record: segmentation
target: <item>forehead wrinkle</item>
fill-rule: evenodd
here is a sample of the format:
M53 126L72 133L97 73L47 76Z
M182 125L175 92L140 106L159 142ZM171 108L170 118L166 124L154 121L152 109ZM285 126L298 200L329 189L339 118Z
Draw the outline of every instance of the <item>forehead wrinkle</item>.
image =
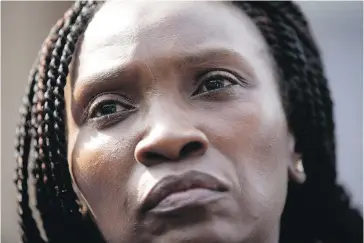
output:
M102 69L107 70L111 64L117 67L120 60L120 56L117 52L119 47L121 53L125 56L125 52L128 52L125 61L129 62L130 59L135 60L139 59L143 61L145 66L149 69L149 74L155 75L151 72L151 64L154 65L154 62L147 62L165 56L171 56L172 53L177 58L185 52L195 53L200 50L209 47L216 47L218 46L226 48L228 46L236 51L243 54L247 53L248 56L257 55L259 51L261 57L261 50L266 49L264 45L261 45L260 41L251 43L248 39L248 43L255 45L249 50L245 50L244 43L239 43L245 39L241 35L250 30L249 23L243 24L246 22L244 16L242 19L242 15L239 11L239 16L232 15L231 21L237 23L238 18L243 20L244 23L239 24L239 28L241 27L243 33L240 35L232 36L232 33L236 33L235 29L237 25L236 23L231 27L227 27L231 30L225 34L221 34L222 36L218 37L214 31L215 27L220 29L221 25L219 23L215 23L218 27L213 24L214 28L209 28L212 32L213 40L201 40L202 42L195 45L189 45L181 43L175 43L176 46L170 50L169 48L166 49L164 44L172 42L169 40L158 47L158 42L155 42L158 48L148 50L148 47L152 41L147 41L144 39L138 40L134 38L133 42L138 41L138 46L129 52L129 46L126 46L124 51L124 46L119 43L124 41L123 36L114 36L115 46L115 51L106 51L102 48L94 49L94 45L103 41L105 41L104 35L93 36L97 39L89 41L90 36L86 36L86 41L79 42L77 52L74 59L75 61L73 65L74 69L72 72L71 79L73 86L76 81L78 76L78 72L83 72L81 69L87 68L84 70L91 73L96 71L93 68L89 69L90 65ZM94 19L90 22L90 26L94 34L98 33L95 23L99 22L98 27L105 25L105 21L112 18L104 12L102 15L95 15ZM168 29L172 30L172 32L163 28L151 33L149 28L144 29L152 36L158 36L160 31L162 35L173 34L177 34L181 35L188 31L187 33L192 33L188 30L182 31L171 29L169 25L167 24ZM185 14L180 14L176 16L174 10L168 11L165 15L179 19L185 15L188 19L190 9L186 8L187 10ZM197 34L198 35L193 34L191 39L200 38L201 34L195 28L192 32ZM103 64L99 65L100 59L95 57L97 52L101 53L102 60L108 62ZM104 48L110 48L111 43L106 41ZM110 5L109 9L114 12L110 14L115 14L114 6ZM200 60L201 66L208 61L206 60ZM79 69L80 65L80 60L83 64L84 68ZM176 23L177 24L185 25L182 20ZM197 18L201 14L196 14L191 17ZM208 27L212 23L209 21L201 21L208 23ZM180 38L184 41L190 39L188 38ZM86 33L90 34L89 28L87 28ZM222 8L222 11L226 12L227 8ZM191 61L190 60L183 62L187 64ZM199 59L199 57L193 57L193 59ZM106 11L104 8L99 11ZM108 52L111 56L107 57ZM246 60L250 61L249 56ZM231 6L232 9L238 10ZM119 31L123 32L119 27ZM84 74L85 78L88 74ZM216 29L215 32L219 32Z
M195 52L174 52L170 55L162 54L156 57L151 57L148 59L135 59L131 62L104 68L97 72L92 72L88 75L84 77L78 77L77 83L82 82L81 83L95 82L98 80L104 80L117 79L119 75L125 76L132 69L138 68L140 72L144 68L155 81L155 78L152 69L156 69L159 67L165 68L169 63L172 69L174 69L186 66L191 66L195 67L204 66L215 66L228 64L235 64L240 63L249 67L248 60L238 52L232 49L214 46L209 48L199 50Z
M188 41L186 38L178 38L179 35L186 33L186 30L194 34L193 38L206 38L202 36L207 36L217 38L222 35L220 31L227 32L224 30L233 28L236 33L235 27L227 26L218 21L198 21L204 14L204 10L202 7L202 12L198 14L187 4L183 2L182 7L180 3L158 5L157 7L153 2L153 11L150 11L148 3L135 3L129 4L116 2L116 4L123 4L123 11L116 11L117 7L113 1L105 4L97 14L86 31L86 36L92 38L92 45L95 45L93 49L100 44L105 46L122 41L123 45L131 41L144 40L150 40L152 45L155 40L164 41L167 37L167 45L175 41L171 40L171 30L175 37L176 41ZM224 13L231 8L236 10L235 7L226 4L225 8L216 9ZM239 15L229 13L230 18L235 20L242 17L240 12ZM219 26L219 31L214 30L216 26ZM201 35L201 31L206 32L206 35ZM195 4L207 4L205 3L192 3ZM191 22L195 25L191 27ZM196 28L195 24L200 25ZM103 37L101 41L100 35ZM195 42L195 40L190 41Z
M188 11L184 14L174 14L174 12L168 14L168 17L176 23L174 24L169 23L172 21L166 21L162 19L162 25L154 26L155 22L161 23L154 19L149 25L143 26L138 23L142 27L137 29L137 31L129 31L131 27L123 28L118 25L117 29L113 30L112 40L107 38L109 38L107 33L102 34L103 38L99 38L100 31L107 31L108 27L97 30L97 26L106 21L104 18L111 18L104 13L90 23L90 31L86 30L88 35L93 32L99 35L93 39L87 41L83 46L85 50L99 53L101 58L107 52L106 49L111 48L108 52L114 52L115 58L119 57L118 48L129 50L133 58L141 58L146 55L149 55L154 53L161 54L161 52L176 52L180 48L186 50L195 51L197 45L205 44L212 41L205 38L214 39L212 45L216 44L224 44L228 37L229 43L239 47L239 40L238 35L230 36L240 30L244 33L251 27L247 27L243 24L239 25L239 30L236 30L236 25L230 26L222 26L218 23L207 21L203 22L213 28L202 27L196 30L196 26L192 29L188 24L186 27L185 18L196 18L199 16L189 15ZM239 18L241 19L242 15L240 12L238 17L234 15L231 19L235 22ZM219 30L230 29L229 31L222 33L216 29L216 24L221 27ZM189 38L176 38L180 35L184 35L189 32ZM132 48L129 42L137 44L137 48ZM207 32L205 36L200 33L201 30ZM112 47L112 42L119 47ZM199 23L202 21L194 21L193 22ZM160 42L164 42L161 47ZM114 33L116 30L117 34ZM180 26L180 28L175 27Z

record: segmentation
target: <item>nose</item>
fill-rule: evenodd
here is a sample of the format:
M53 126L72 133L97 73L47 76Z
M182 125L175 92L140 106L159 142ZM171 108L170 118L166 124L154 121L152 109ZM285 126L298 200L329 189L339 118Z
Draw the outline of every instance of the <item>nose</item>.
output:
M170 162L175 162L188 157L203 155L207 149L208 145L208 141L204 133L198 129L192 126L178 126L172 125L160 124L151 128L149 132L137 145L135 149L135 159L146 166L150 166L169 161Z

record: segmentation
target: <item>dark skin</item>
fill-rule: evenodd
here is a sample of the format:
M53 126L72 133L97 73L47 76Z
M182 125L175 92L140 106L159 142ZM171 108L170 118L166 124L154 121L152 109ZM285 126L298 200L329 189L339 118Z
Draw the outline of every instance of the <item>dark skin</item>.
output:
M300 155L294 152L295 140L288 128L277 83L275 69L267 46L257 28L247 16L227 3L207 2L145 3L129 3L112 1L106 3L96 14L86 30L72 64L72 71L65 90L67 115L69 165L76 192L90 211L107 242L223 242L278 243L279 223L286 197L288 180L292 179L302 184L306 177L297 164ZM219 199L196 206L165 213L157 213L152 210L144 211L140 209L154 186L169 175L180 175L190 171L201 172L212 176L228 187L227 191L219 194ZM186 147L190 143L199 145Z

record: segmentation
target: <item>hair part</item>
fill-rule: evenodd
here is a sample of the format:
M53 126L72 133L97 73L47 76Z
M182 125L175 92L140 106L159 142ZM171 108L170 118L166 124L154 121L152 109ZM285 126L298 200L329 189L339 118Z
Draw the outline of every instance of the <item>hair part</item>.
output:
M358 211L351 208L348 195L341 186L336 183L336 169L335 140L333 114L333 104L318 49L314 41L307 21L298 6L290 2L232 2L232 4L243 11L251 18L263 35L274 59L279 76L279 86L286 115L289 126L296 139L296 151L302 154L307 180L303 185L289 184L287 200L281 223L280 242L313 243L320 239L323 243L347 242L358 243L362 241L363 235L362 217ZM64 89L69 72L69 68L77 44L93 15L101 5L101 2L77 1L54 26L47 38L30 74L29 81L21 112L21 119L17 131L16 156L17 165L15 182L18 190L18 210L23 243L30 242L90 242L103 242L103 238L89 214L84 215L81 211L81 205L73 189L70 173L68 168L65 123L65 110ZM33 174L35 181L37 209L40 213L47 239L42 239L39 229L33 217L29 202L28 181L29 154L31 149L35 150Z

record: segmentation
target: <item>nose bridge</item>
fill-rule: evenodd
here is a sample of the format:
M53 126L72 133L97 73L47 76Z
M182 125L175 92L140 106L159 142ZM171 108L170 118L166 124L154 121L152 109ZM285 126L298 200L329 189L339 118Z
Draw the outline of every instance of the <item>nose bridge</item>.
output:
M145 134L136 146L135 153L136 160L146 165L150 166L150 165L167 161L178 161L183 157L203 154L207 147L208 142L204 133L196 127L193 115L187 113L187 110L176 104L176 100L163 101L159 99L159 102L155 102L153 106L151 106L146 118L147 124Z
M147 121L149 130L156 128L157 130L163 127L166 132L169 128L175 127L186 128L189 126L193 126L194 121L193 120L192 110L188 113L188 109L179 96L177 92L171 92L171 90L167 90L170 92L165 92L162 90L158 90L149 100L149 108L146 119Z
M165 139L177 139L184 136L190 136L199 134L202 135L202 132L197 128L196 123L195 115L193 113L193 109L189 109L187 105L183 103L182 99L176 94L169 92L154 98L153 104L150 107L148 121L149 135L153 135L153 137L165 137Z

